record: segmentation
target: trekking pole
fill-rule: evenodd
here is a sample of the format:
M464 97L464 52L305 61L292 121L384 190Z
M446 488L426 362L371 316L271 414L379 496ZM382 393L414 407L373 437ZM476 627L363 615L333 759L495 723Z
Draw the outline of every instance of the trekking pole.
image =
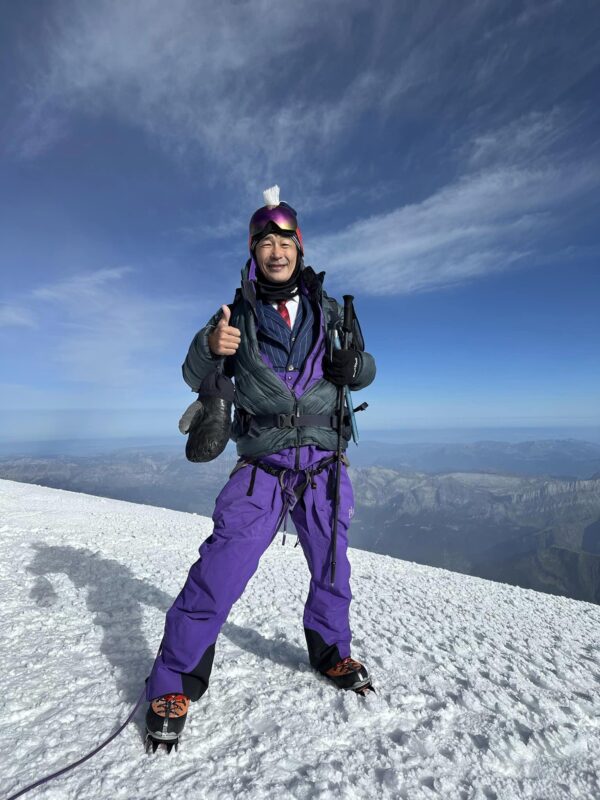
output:
M334 513L332 535L331 586L335 583L336 556L337 550L336 546L340 496L340 489L342 446L342 437L344 416L345 394L346 386L339 386L338 391L337 406L338 438L337 442L336 467L335 493L334 498ZM352 295L343 295L344 307L342 349L348 349L354 315Z
M356 421L355 413L363 410L368 407L368 403L365 402L361 404L357 408L353 408L352 396L348 386L344 386L345 397L346 401L346 408L349 414L352 436L355 443L358 444L359 436ZM335 349L341 349L341 346L337 330L334 330L333 343Z

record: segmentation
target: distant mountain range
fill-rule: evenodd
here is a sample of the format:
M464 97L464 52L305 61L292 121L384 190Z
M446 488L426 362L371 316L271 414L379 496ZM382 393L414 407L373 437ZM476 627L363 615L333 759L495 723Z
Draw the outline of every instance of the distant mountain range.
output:
M480 441L472 443L412 443L394 444L366 441L349 450L352 463L358 466L379 466L399 470L426 472L438 472L481 471L516 475L583 478L589 478L596 474L600 475L600 444L576 439L545 439L518 442Z
M482 438L472 441L454 440L447 438L452 432L437 431L423 432L424 439L398 440L393 431L379 433L376 438L370 438L373 433L362 434L358 447L351 443L348 451L352 464L359 467L380 466L400 471L437 473L467 471L489 472L533 476L588 478L600 473L600 429L588 431L591 438L585 439L571 436L553 437L533 437L521 440L506 437L516 435L515 430L507 430L501 439ZM183 438L179 435L148 441L140 438L120 439L83 439L17 442L0 441L0 461L14 458L85 457L140 452L176 455L183 451ZM231 442L226 449L226 457L235 460L235 447ZM432 439L436 434L445 438Z
M574 440L546 440L512 444L493 442L453 445L377 445L377 450L366 442L349 451L357 509L350 532L351 544L362 549L549 592L600 603L600 445ZM211 516L215 500L237 459L231 447L217 460L208 464L190 464L178 448L153 448L130 448L86 458L80 456L0 458L0 477ZM471 471L455 468L444 471L441 465L465 462L480 465ZM502 473L499 465L511 463L514 474ZM429 463L432 471L415 469L414 463Z
M212 516L214 501L236 461L234 453L228 453L208 464L191 464L180 451L172 448L133 448L89 457L76 456L0 458L0 477L13 480L124 500Z
M416 474L408 475L376 467L353 470L356 510L351 530L352 543L361 548L409 560L594 602L600 602L600 478L586 480L531 478L483 473Z

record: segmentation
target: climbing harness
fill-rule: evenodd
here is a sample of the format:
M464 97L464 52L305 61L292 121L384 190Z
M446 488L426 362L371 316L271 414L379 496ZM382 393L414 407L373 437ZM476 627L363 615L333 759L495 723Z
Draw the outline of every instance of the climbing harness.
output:
M293 468L276 466L257 459L242 458L231 472L230 478L240 470L248 466L252 467L248 489L245 495L252 496L253 494L257 470L260 469L277 478L283 495L283 508L278 520L275 532L276 534L279 530L283 523L283 540L281 544L285 545L287 530L288 515L292 512L295 506L301 499L309 484L313 489L317 488L315 477L337 461L337 453L324 458L307 468L297 470ZM304 480L293 488L289 486L286 477L288 473L294 475L300 472L304 474ZM351 465L347 457L343 452L340 460L347 466ZM294 547L299 544L298 538Z

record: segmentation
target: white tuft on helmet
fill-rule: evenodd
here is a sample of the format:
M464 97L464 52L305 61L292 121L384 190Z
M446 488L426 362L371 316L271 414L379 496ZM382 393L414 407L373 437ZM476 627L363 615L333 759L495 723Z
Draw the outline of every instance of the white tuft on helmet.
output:
M263 195L264 201L266 206L275 206L279 205L280 201L280 187L277 185L275 185L263 191Z

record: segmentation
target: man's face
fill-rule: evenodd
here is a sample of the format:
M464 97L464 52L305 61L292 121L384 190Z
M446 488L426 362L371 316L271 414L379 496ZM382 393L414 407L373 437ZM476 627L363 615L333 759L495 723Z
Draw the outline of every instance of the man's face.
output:
M255 249L255 257L257 264L265 276L275 282L285 282L291 277L294 271L298 252L295 244L291 238L277 234L271 233L259 241Z

